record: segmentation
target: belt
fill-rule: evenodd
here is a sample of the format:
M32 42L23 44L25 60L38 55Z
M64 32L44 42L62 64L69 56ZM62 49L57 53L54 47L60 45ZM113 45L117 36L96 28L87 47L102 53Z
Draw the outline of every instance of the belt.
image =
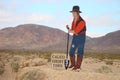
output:
M81 31L83 32L77 33L80 34L86 34L86 31Z
M86 31L83 31L79 33L77 35L82 34L86 34ZM77 34L75 34L73 34L75 35Z

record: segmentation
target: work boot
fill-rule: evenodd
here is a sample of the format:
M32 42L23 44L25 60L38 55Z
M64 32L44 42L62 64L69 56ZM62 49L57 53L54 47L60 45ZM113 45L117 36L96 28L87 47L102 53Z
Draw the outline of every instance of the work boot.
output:
M69 68L73 68L75 65L75 56L70 56L71 66L70 64Z
M75 66L72 70L76 70L81 68L81 65L83 57L77 56L77 62Z

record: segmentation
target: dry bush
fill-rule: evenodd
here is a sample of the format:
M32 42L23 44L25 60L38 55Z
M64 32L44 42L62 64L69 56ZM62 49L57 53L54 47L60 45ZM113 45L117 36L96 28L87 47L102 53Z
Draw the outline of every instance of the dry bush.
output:
M105 61L106 65L113 65L113 61Z
M49 52L39 52L37 53L36 53L39 58L42 58L47 59L48 62L52 61L51 60L51 54L53 53Z
M21 68L33 66L41 66L47 64L47 59L37 58L33 58L35 59L26 59L21 62L20 65Z
M18 72L18 71L20 67L20 62L22 58L19 56L14 56L12 61L11 64L12 69L14 72Z
M19 62L17 61L13 61L11 64L12 69L14 72L18 72L19 66Z
M47 62L47 60L46 59L36 58L31 61L31 66L41 66L46 64Z

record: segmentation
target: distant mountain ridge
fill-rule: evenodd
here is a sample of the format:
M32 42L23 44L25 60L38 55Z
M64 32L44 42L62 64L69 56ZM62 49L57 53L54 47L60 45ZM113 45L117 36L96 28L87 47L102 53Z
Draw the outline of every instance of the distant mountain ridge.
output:
M109 52L113 51L114 52L115 51L119 52L120 50L120 30L117 31L109 33L104 36L96 38L93 38L86 43L86 47L88 48L92 51L102 51L100 52L104 51L103 52L105 51Z
M19 25L16 27L11 27L5 28L1 30L0 31L0 49L26 49L24 50L28 49L45 51L66 51L66 45L67 37L67 33L61 30L54 28L52 28L45 26L33 24L22 24L24 25ZM91 38L87 36L86 44L85 49L85 51L91 51L95 52L100 51L119 51L120 49L120 30L117 31L109 33L106 35L101 37L95 38ZM72 39L72 36L70 36L70 43Z
M23 24L25 25L20 25L16 27L12 28L7 28L0 30L0 48L3 49L36 49L41 50L43 48L53 45L60 43L61 41L65 41L66 39L65 40L66 36L66 33L60 30L54 28L50 28L46 26L37 25L33 24Z

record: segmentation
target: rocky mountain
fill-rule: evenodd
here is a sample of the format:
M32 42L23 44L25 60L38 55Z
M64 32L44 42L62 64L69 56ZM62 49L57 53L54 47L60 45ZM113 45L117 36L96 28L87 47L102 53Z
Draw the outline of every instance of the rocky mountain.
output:
M47 47L59 44L62 42L64 43L60 46L65 46L66 36L67 34L64 32L60 30L54 28L50 28L46 26L31 24L23 24L25 25L20 25L16 27L12 28L7 28L0 30L0 49L34 49L41 50L46 48Z
M0 30L0 49L18 49L22 50L27 49L34 50L51 51L65 51L66 49L67 33L65 33L65 32L55 28L52 28L45 26L33 24L23 24L25 25L20 25L16 27L11 27ZM120 51L120 30L118 31L109 33L106 35L101 37L95 38L93 38L87 37L85 49L87 51L97 52L104 51ZM70 36L70 43L72 39L72 36Z
M87 49L89 49L91 51L95 51L99 52L97 51L102 52L120 52L120 30L117 31L109 33L104 36L96 38L91 38L86 44Z

